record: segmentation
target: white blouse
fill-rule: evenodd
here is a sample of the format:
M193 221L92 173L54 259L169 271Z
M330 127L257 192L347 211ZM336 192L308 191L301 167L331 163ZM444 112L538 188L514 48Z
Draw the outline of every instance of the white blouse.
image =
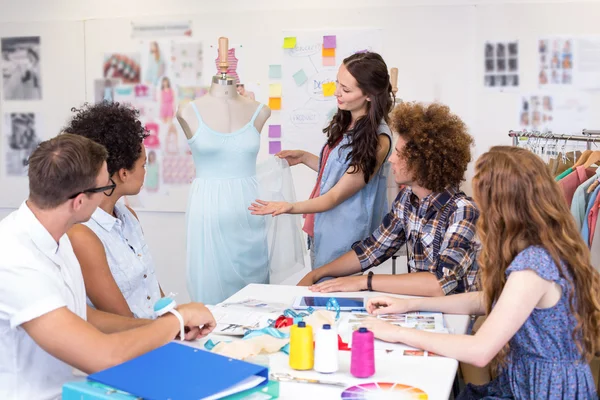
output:
M124 204L117 203L114 210L116 218L99 208L94 212L90 220L84 223L88 227L96 234L104 246L108 263L110 270L130 309L137 318L154 318L153 305L161 297L159 285L155 273L154 264L144 237L139 221ZM88 297L88 305L93 305Z

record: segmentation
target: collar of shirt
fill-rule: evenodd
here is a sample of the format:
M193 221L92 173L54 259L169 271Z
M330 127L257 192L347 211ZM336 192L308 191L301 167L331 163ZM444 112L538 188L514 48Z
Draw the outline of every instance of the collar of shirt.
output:
M59 244L62 241L66 239L66 234L61 237L58 244L53 237L32 212L26 202L23 202L18 211L18 218L21 223L28 227L29 234L36 247L45 255L60 265L58 254Z
M410 197L410 201L413 207L417 210L420 217L424 217L429 214L433 207L436 212L441 210L443 206L447 203L450 198L455 195L459 191L453 187L447 187L443 192L432 193L425 197L420 201L416 195L411 191Z
M95 222L108 232L110 232L116 224L119 228L123 223L120 218L116 218L120 216L120 214L117 209L116 204L114 210L117 217L114 216L106 212L106 211L99 207L95 210L91 217Z

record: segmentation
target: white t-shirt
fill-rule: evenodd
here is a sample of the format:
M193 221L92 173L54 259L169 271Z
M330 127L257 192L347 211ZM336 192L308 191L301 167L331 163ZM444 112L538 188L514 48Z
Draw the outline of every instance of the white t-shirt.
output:
M86 293L81 270L67 235L63 235L58 244L35 216L25 202L16 210L0 222L0 399L53 399L60 398L62 386L66 382L79 379L72 374L72 367L49 354L36 344L20 325L64 306L86 320Z

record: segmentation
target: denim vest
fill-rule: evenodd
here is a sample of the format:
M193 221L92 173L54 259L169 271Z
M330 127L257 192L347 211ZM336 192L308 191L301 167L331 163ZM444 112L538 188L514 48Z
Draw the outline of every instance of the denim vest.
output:
M383 218L388 211L387 196L387 177L389 172L388 153L384 162L378 171L374 174L365 187L336 207L330 210L315 215L313 250L315 254L315 261L311 269L319 268L351 250L352 244L369 236L380 224ZM321 165L322 150L319 162L319 169L324 168L320 186L320 195L323 195L335 186L349 168L350 160L346 161L348 153L351 151L351 147L341 148L350 141L350 136L346 133L336 148L331 151L325 165ZM382 121L378 128L378 134L386 134L390 139L390 152L392 147L391 132L387 124Z

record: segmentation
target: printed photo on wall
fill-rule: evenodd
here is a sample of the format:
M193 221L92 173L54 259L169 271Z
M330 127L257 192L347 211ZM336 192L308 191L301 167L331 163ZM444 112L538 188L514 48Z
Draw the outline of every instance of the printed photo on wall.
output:
M569 38L543 38L538 41L539 62L538 83L540 86L551 85L571 85L573 81L573 40Z
M102 68L104 78L114 79L118 79L124 84L134 84L140 82L140 55L136 53L129 54L111 53L109 54L105 54L104 60Z
M519 70L518 47L518 42L487 42L484 46L484 87L499 89L515 88L519 88Z
M161 77L165 75L166 71L168 58L169 56L166 52L168 49L166 42L151 41L143 44L142 55L143 75L142 80L143 82L153 88L159 85Z
M255 100L255 92L247 89L245 84L239 82L236 86L238 94L241 96L251 98L249 99Z
M3 96L4 100L41 100L42 97L40 69L40 37L11 37L1 39L2 64L3 80Z
M174 85L202 84L204 64L203 55L203 47L202 42L188 42L172 41L170 45L171 49L171 63L170 74L172 75Z
M5 150L4 158L5 162L5 172L7 176L26 176L28 169L28 158L41 141L39 134L36 129L36 115L33 113L7 113L4 117L4 124L5 140L3 147Z
M114 101L115 93L115 88L119 85L120 81L117 79L110 79L107 78L103 79L98 79L94 81L94 102L98 103L103 101L112 102Z
M538 131L544 133L550 132L564 134L581 134L581 130L590 125L591 115L591 98L589 94L578 91L564 91L566 90L552 91L547 90L528 94L521 94L519 104L518 125L522 130L533 131Z

